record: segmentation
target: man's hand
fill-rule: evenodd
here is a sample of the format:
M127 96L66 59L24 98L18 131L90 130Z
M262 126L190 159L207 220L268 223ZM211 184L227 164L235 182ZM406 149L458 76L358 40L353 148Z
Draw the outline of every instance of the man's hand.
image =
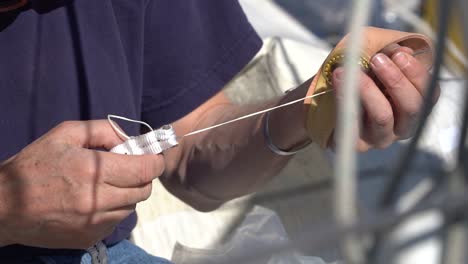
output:
M153 155L137 156L126 156L92 149L109 149L123 141L115 133L106 121L92 121L80 122L64 122L8 160L0 165L0 235L2 245L19 244L50 248L86 248L110 234L118 223L134 211L137 203L147 199L151 193L152 180L161 175L164 169L164 161L162 156Z
M365 73L361 73L360 94L363 112L362 118L363 122L358 143L358 151L366 151L372 148L385 148L395 141L411 137L416 124L423 101L427 82L430 75L428 69L413 56L413 51L409 48L400 46L396 44L392 44L376 55L371 60L372 71L375 76L371 77ZM337 100L340 101L340 89L343 85L344 73L344 68L337 68L333 74L334 87L338 90ZM438 100L439 91L437 91L434 103Z

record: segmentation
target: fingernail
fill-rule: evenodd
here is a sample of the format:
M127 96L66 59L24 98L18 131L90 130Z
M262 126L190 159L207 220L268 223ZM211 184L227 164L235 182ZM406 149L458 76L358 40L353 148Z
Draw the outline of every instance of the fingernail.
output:
M394 55L393 60L397 65L398 66L403 69L404 68L408 65L409 61L407 55L403 52L398 52L398 53Z
M389 45L384 48L384 50L389 52L392 53L397 50L397 49L401 47L399 44L393 43Z
M345 78L344 69L343 67L338 67L340 68L335 69L333 73L334 76L336 80L341 81Z
M379 69L380 68L384 67L388 65L388 62L389 58L383 54L382 53L378 53L380 54L375 55L371 62L373 68Z

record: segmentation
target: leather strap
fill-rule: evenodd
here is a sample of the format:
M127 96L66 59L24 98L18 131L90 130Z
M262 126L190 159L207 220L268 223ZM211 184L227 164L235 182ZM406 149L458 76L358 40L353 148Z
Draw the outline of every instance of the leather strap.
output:
M432 67L433 55L433 48L430 39L423 35L398 31L369 27L364 30L364 47L361 52L361 56L358 63L364 71L370 71L370 59L376 54L388 45L395 43L411 48L415 53L421 53L416 58L430 69ZM306 124L311 140L325 149L329 145L336 123L336 115L335 94L332 92L312 99L305 100L305 104L309 106ZM337 68L343 62L345 54L345 49L348 37L343 38L327 58L312 82L307 96L332 89L332 76L333 70Z

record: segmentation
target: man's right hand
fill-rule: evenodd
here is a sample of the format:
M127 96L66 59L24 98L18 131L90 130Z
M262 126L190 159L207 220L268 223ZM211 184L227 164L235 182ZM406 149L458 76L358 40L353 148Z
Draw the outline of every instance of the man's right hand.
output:
M134 211L137 203L146 200L151 195L152 181L164 172L164 158L160 155L129 156L94 150L95 149L109 149L122 142L106 120L98 121L72 121L62 123L9 159L0 165L0 245L18 244L48 248L63 248L84 249L109 235L118 223Z

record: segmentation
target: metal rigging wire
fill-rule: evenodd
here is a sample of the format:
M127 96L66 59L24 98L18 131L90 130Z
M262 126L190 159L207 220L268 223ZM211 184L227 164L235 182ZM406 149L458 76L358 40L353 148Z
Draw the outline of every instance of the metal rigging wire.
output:
M463 218L458 215L453 216L445 215L445 221L446 227L444 230L445 241L441 258L442 263L452 264L465 263L467 257L466 250L468 230L468 220ZM468 127L468 90L464 89L464 106L462 119L462 123L460 129L457 158L457 165L454 171L447 176L447 192L455 197L462 195L466 192L467 188L467 151L466 142ZM458 2L459 8L456 14L460 16L460 20L463 31L464 47L467 54L468 54L468 24L468 17L460 12L460 10L468 10L468 2L465 0L459 0ZM468 70L465 66L463 73L467 76L468 74ZM466 85L468 89L468 81Z
M363 28L368 22L371 13L372 1L368 0L354 0L350 24L349 45L346 52L343 102L338 108L337 124L335 142L337 143L336 168L334 172L334 208L335 220L340 227L346 227L359 222L357 190L357 162L355 144L358 138L358 131L354 125L359 118L358 110L359 110L359 77L360 66L355 62L359 60L361 47L363 43ZM364 263L365 254L359 238L360 234L349 232L342 238L341 251L345 262L349 264L359 264Z
M466 142L468 131L468 81L465 80L468 78L468 68L464 68L465 81L466 89L464 90L465 94L464 108L462 125L461 130L459 141L458 152L458 161L459 165L463 166L466 175L468 165L467 156L468 155L467 150ZM468 17L460 12L460 17L463 33L465 53L468 54ZM468 1L464 0L457 0L460 8L459 10L468 10Z
M391 206L397 198L397 193L400 186L415 154L418 143L424 129L433 106L433 98L436 90L443 61L445 44L448 28L448 20L451 4L451 0L440 0L437 41L433 75L428 86L427 92L425 96L419 123L413 138L403 154L397 168L391 176L379 204L382 208L371 220L367 219L349 226L339 227L331 226L318 232L311 227L305 228L299 236L298 240L304 244L317 248L327 245L335 245L350 234L383 234L382 231L391 230L411 216L418 214L426 210L433 209L443 211L448 219L456 217L460 218L466 217L466 213L464 209L468 206L468 195L462 193L454 194L447 192L442 201L428 201L426 199L409 210L400 214L396 213ZM293 249L293 245L288 243L270 248L248 252L242 256L235 259L230 263L246 263L271 254ZM463 124L461 128L458 159L460 164L464 163L465 169L467 164L465 144L466 135L468 130L468 86L464 108ZM383 239L376 239L376 243L373 248L374 252L378 252L379 246ZM459 0L464 7L462 10L468 10L468 2L465 0ZM446 222L442 228L449 228L454 223L450 222ZM299 194L294 191L286 194L287 197ZM464 28L465 32L465 38L468 38L468 28ZM301 191L307 192L310 188L305 188ZM466 170L461 174L466 176ZM370 257L371 263L375 263ZM468 22L463 23L468 26ZM278 198L274 194L273 198ZM465 16L464 20L468 20Z
M398 190L404 178L405 174L408 170L415 155L418 143L421 137L429 116L433 107L433 101L438 85L438 80L444 58L444 54L447 32L448 34L448 24L452 0L439 0L439 8L438 31L436 43L435 58L433 72L427 91L425 95L419 122L414 135L408 146L403 153L394 173L392 174L388 183L379 202L380 208L385 208L390 206L395 202Z
M405 175L410 168L411 162L415 155L418 143L421 137L429 116L433 107L433 99L437 88L440 71L443 63L446 39L448 32L448 23L451 7L451 0L447 0L445 1L439 0L439 11L438 28L433 75L428 86L427 92L424 99L421 115L415 134L403 154L396 169L389 179L379 203L380 208L383 209L389 208L395 202L399 188L404 179ZM375 233L374 240L368 252L367 258L372 262L376 262L384 237L386 237L387 230L382 230Z
M433 210L443 211L449 216L457 216L466 217L468 212L464 209L468 207L468 193L453 198L450 194L446 194L440 199L432 200L419 204L410 210L402 213L397 213L390 208L382 210L379 214L361 221L345 228L337 228L333 225L317 230L313 227L306 227L299 233L294 235L296 243L300 243L314 249L319 249L338 244L344 236L350 233L355 233L368 234L382 230L392 229L412 217L421 213ZM240 263L256 263L255 260L261 259L278 253L287 252L294 249L294 245L288 241L274 246L268 246L264 248L258 248L246 250L241 256L234 256L230 259L229 264ZM436 231L441 230L444 226L436 229ZM434 230L430 230L429 233L434 233ZM407 240L402 243L407 245Z

